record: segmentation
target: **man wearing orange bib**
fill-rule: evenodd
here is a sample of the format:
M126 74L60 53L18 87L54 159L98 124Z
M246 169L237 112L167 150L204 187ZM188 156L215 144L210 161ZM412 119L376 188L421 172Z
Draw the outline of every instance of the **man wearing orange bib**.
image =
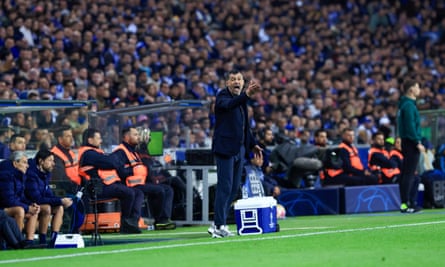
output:
M138 222L143 200L143 195L140 191L128 187L121 183L121 180L117 173L116 169L123 168L123 164L118 161L111 155L105 155L104 151L100 148L102 141L101 135L98 130L89 128L83 133L83 141L84 145L79 148L79 173L97 193L97 198L119 198L121 206L121 227L120 232L132 234L141 232L138 226Z
M364 168L358 153L358 149L353 145L354 137L354 131L349 128L345 128L342 133L342 143L340 143L338 147L341 148L340 153L340 157L343 163L341 169L326 169L327 176L324 180L324 185L343 185L347 186L366 185L370 185L377 184L378 180L377 176L373 175L369 170Z

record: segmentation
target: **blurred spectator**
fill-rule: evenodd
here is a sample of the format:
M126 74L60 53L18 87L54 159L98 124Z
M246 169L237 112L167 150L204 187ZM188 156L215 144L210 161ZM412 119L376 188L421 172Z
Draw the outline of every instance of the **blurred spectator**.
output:
M319 129L315 131L314 136L314 144L319 147L322 148L326 148L328 145L327 131L323 129Z
M357 143L360 144L364 144L369 145L373 142L371 142L373 134L377 132L377 128L375 125L374 118L369 115L364 118L363 124L362 122L357 129Z
M84 131L88 128L88 124L85 120L83 123L80 123L79 116L79 110L77 109L68 109L67 112L67 116L68 124L71 128L73 132L74 139L76 146L78 146L83 143L82 142L82 135Z
M31 131L31 138L27 144L26 148L31 150L35 150L48 149L52 147L52 141L48 129L44 128L37 128Z
M0 128L0 159L6 159L8 158L9 150L8 143L11 137L14 133L13 128L11 127L2 127L4 128Z
M4 149L4 159L8 159L13 151L24 151L26 147L26 144L24 136L21 134L14 134L10 137L8 147ZM0 163L0 166L6 167L4 164L6 163Z

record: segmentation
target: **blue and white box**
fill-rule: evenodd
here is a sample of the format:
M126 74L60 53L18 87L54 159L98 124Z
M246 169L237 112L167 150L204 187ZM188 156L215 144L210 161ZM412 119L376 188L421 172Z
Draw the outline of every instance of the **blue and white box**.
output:
M235 215L237 226L237 232L239 235L260 234L273 232L277 232L277 210L276 212L277 201L272 197L252 197L254 198L249 198L237 200L235 204Z
M55 244L55 248L84 248L85 244L83 238L80 234L59 234L56 239Z

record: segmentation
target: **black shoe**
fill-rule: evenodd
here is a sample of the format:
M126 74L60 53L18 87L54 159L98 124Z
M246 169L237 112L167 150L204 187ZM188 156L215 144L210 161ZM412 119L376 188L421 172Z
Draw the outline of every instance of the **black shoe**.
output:
M34 244L33 240L24 240L20 242L20 248L25 249L36 249L47 248L47 245L45 244Z
M33 240L22 240L20 243L20 248L26 249L31 248L33 248L34 244L33 245Z
M121 218L121 222L120 233L125 234L138 234L142 233L138 226L137 221L134 220L134 218Z
M136 228L131 226L127 226L125 227L121 227L120 229L120 233L123 234L139 234L143 232L138 228Z

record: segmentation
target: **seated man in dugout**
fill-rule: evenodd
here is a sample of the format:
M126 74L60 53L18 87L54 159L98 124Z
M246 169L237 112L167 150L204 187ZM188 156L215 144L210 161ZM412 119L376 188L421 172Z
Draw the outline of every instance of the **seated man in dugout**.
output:
M62 198L55 196L49 186L52 171L54 167L54 155L47 149L40 149L37 153L34 159L29 160L29 167L26 173L27 177L25 187L25 193L26 197L40 206L40 211L38 219L39 225L39 243L46 246L47 240L47 233L50 222L52 231L49 243L47 244L48 248L53 248L56 240L61 228L64 210L72 205L73 201L71 198Z
M150 135L150 129L139 127L137 129L139 133L140 142L135 146L135 150L140 157L143 164L147 167L148 173L146 183L151 184L154 186L161 184L164 192L170 191L170 186L173 191L173 198L171 220L184 220L186 215L186 186L185 179L179 175L172 175L156 157L151 156L148 148L150 143L156 141L152 141ZM165 163L171 162L173 160L168 158L171 155L166 155L164 158Z
M372 145L368 152L368 164L369 168L374 174L378 176L380 184L389 184L397 182L397 178L400 173L400 169L396 167L398 163L390 158L390 153L385 148L385 143L384 136L383 132L375 132L372 137Z
M140 154L136 151L136 147L142 140L137 129L133 127L127 127L122 130L122 143L113 151L112 155L116 158L118 162L122 163L124 167L117 170L119 176L128 187L141 192L149 198L155 220L155 229L160 230L170 230L176 228L176 223L171 220L173 199L174 193L172 187L163 183L156 184L151 181L147 181L148 169L143 162Z
M120 233L133 234L141 234L138 224L142 203L144 199L143 193L139 190L127 187L118 175L116 169L123 167L123 164L112 155L108 155L101 149L102 137L98 129L89 128L84 132L83 139L83 144L79 149L79 173L83 179L83 184L85 185L87 194L90 198L95 200L99 199L116 198L120 199L121 208Z
M75 195L81 188L81 182L82 180L79 174L79 159L77 150L73 149L74 139L72 130L69 125L62 125L54 130L54 136L57 141L57 143L50 149L54 157L54 167L51 173L51 183L55 185L57 191L55 191L56 195ZM64 211L64 216L61 230L66 232L73 233L79 232L79 228L82 223L82 216L75 216L76 210L78 213L77 204L83 205L82 202L75 202L74 205Z
M354 145L354 131L350 128L345 128L342 132L342 142L338 145L339 151L339 156L342 162L341 168L337 169L325 169L326 178L324 180L324 185L341 185L348 186L367 185L371 185L378 184L378 178L376 175L372 174L370 170L364 168L363 164L359 156L358 149Z
M24 151L14 151L8 160L5 160L6 166L13 166L5 169L1 169L0 174L0 208L4 209L5 213L14 218L21 232L26 227L25 231L26 237L25 244L30 245L33 243L37 220L40 210L40 206L36 203L31 201L25 197L25 174L28 168L28 160Z
M51 152L53 153L55 165L52 172L52 180L56 183L58 188L62 189L68 194L75 194L80 187L81 183L81 178L78 171L79 167L79 160L78 156L77 151L73 150L72 148L74 141L72 130L69 126L62 126L54 131L54 135L57 140L57 144L52 147Z

